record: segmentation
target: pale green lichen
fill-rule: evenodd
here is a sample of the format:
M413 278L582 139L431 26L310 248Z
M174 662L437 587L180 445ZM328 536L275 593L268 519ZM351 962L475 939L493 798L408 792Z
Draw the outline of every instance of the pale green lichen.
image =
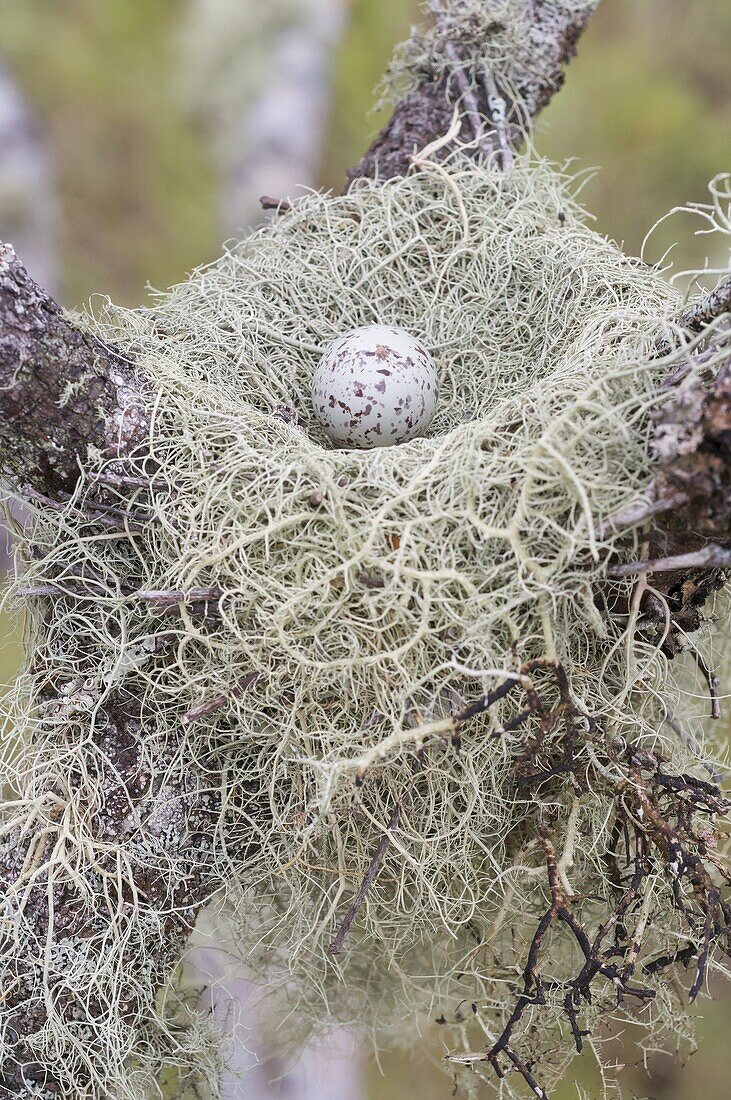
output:
M537 822L551 820L563 871L590 926L603 909L593 898L608 891L605 859L618 769L614 749L627 742L667 755L670 768L704 775L703 725L688 702L683 662L670 666L655 639L644 641L626 616L599 615L593 595L611 555L638 555L639 535L599 535L600 524L646 491L651 414L666 399L657 386L686 349L658 362L653 350L682 303L663 278L588 228L566 177L526 155L505 173L457 156L381 185L363 182L341 198L315 194L142 311L107 310L95 328L134 359L145 378L152 418L153 490L119 491L120 507L151 513L127 545L78 518L93 489L93 471L66 510L37 516L24 584L62 583L69 596L34 614L29 646L34 658L16 691L14 715L22 730L48 726L44 752L63 727L67 769L84 768L84 723L119 688L140 702L152 745L182 744L165 769L180 784L195 761L219 774L224 805L220 834L211 829L232 943L290 1016L280 1031L290 1041L337 1018L386 1042L429 1016L446 1018L467 1061L494 1036L546 897L544 868L534 842ZM313 367L331 339L370 321L403 325L426 343L441 370L441 407L427 437L373 452L333 450L314 421L308 395ZM587 789L578 791L568 773L539 789L516 787L512 770L536 723L492 737L516 709L507 699L465 727L458 754L439 721L538 656L561 659L578 712L603 724L575 748ZM186 1052L164 1011L139 1041L109 1024L109 1058L90 1069L99 1089L132 1100L170 1050L176 1065L195 1053L195 1029ZM527 1014L521 1041L549 1077L565 1065L566 1025L557 991ZM68 707L45 718L35 686L51 666L56 680L75 680L76 636L96 638L99 664L84 684L85 714ZM671 949L681 935L667 881L657 873L647 883L652 929L643 951ZM179 617L163 619L123 586L147 590L218 589L211 618L181 605ZM103 965L76 945L70 976L114 1006L115 962L125 956L112 937ZM402 808L382 864L336 960L327 951L399 803ZM651 1034L685 1026L669 986L646 1012ZM84 805L98 781L90 771L76 795L74 845L93 854L100 839L85 830ZM576 949L556 932L543 968L545 981L565 976ZM670 706L697 738L692 749L662 720ZM71 1032L51 1014L52 1050L61 1058ZM185 726L184 715L222 694L227 704ZM612 989L585 1010L591 1023L612 1011ZM164 876L174 857L160 847L142 854ZM546 759L561 751L562 728L546 737ZM127 472L145 478L152 464L142 457ZM458 1016L463 1001L477 1005L468 1027ZM146 940L133 922L126 934L144 951ZM19 763L10 757L3 778L14 784ZM241 857L255 828L258 847Z

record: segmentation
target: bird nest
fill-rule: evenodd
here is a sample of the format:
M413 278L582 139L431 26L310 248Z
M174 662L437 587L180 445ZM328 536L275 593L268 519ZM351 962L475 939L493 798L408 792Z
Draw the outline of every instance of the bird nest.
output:
M120 471L92 455L76 495L62 509L36 515L23 585L56 592L31 613L29 662L15 695L15 714L39 754L64 751L64 768L80 766L82 733L114 696L140 701L152 766L180 784L197 767L217 777L205 858L242 957L291 1014L287 1034L338 1019L384 1039L428 1018L453 1029L452 1064L473 1074L516 1069L529 1081L558 1069L609 1007L640 1005L651 1028L680 1027L674 993L658 979L692 939L700 984L722 916L695 820L723 809L708 773L701 722L685 717L682 662L668 663L659 634L640 632L633 579L607 582L607 564L641 556L641 535L610 522L647 490L652 416L665 399L658 384L688 351L657 356L681 303L664 278L591 230L573 196L571 179L526 155L503 173L459 156L386 183L362 181L343 197L308 194L258 232L140 311L106 310L94 330L126 351L142 373L153 424L149 444ZM375 322L406 328L429 348L440 374L440 408L426 436L378 451L337 450L316 424L309 398L313 370L327 344L350 328ZM120 1096L137 1096L142 1069L170 1058L172 1025L159 1002L137 1045L109 1014L106 1065ZM104 1003L114 1004L115 971L82 942L69 973ZM79 810L74 874L88 879L102 853ZM120 843L120 858L171 875L177 853ZM50 669L69 685L64 706L46 714L41 686ZM77 651L94 638L98 669L78 682ZM50 1022L55 1052L72 1047L72 1025ZM668 871L678 844L694 865L684 878ZM138 898L134 942L144 944L147 902ZM98 794L98 775L81 780L79 805ZM680 837L671 799L688 806ZM692 897L705 899L702 918L688 915Z

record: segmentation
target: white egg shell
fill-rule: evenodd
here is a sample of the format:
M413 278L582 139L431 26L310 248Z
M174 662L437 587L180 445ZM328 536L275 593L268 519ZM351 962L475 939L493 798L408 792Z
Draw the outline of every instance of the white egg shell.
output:
M366 449L398 444L413 438L427 429L435 414L438 397L438 379L432 357L420 341L406 331L397 327L376 324L353 329L330 345L315 370L312 385L312 399L315 416L330 439L348 447Z

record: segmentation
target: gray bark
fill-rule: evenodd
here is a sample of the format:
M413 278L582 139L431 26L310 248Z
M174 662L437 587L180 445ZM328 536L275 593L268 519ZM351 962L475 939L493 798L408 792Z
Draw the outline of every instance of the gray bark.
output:
M465 97L465 88L452 74L448 80L426 73L420 88L397 105L391 118L359 163L349 174L351 183L361 177L377 177L384 179L403 174L409 169L412 155L449 130L456 102L476 109L482 129L481 146L499 154L506 143L513 148L520 145L524 131L545 107L563 84L567 65L575 55L578 41L600 0L591 0L573 9L557 0L525 0L525 7L530 15L529 36L524 55L514 69L502 76L500 85L491 77L475 90L471 99ZM474 139L473 120L465 110L460 136L465 142ZM450 25L460 18L436 15L448 37ZM439 13L443 6L436 0L430 5ZM455 69L458 73L459 57L455 51ZM496 112L495 99L499 103L500 116ZM505 125L499 123L504 109Z
M58 305L28 274L11 246L0 244L0 421L1 473L22 486L29 486L52 497L72 490L92 448L111 457L124 454L144 437L146 422L132 368L115 352L71 325Z

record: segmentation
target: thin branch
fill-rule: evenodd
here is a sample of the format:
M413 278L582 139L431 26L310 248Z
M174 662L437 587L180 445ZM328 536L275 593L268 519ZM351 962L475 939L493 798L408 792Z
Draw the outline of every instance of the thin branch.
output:
M694 333L701 333L722 315L731 313L731 275L720 282L715 289L687 307L682 314L680 323L684 329Z
M391 840L391 834L398 824L402 808L400 802L395 808L370 864L343 920L328 948L328 953L332 956L337 956L342 951L347 935L377 876Z
M121 586L121 595L126 598L167 609L179 604L190 605L205 603L218 603L224 593L219 587L197 588L185 590L136 590L127 586ZM87 592L78 581L71 581L67 584L48 584L21 586L15 590L18 596L24 598L41 597L83 599L98 599L103 592L101 581L85 580L84 585L98 584L101 592Z
M679 492L668 497L652 502L644 501L637 501L627 506L597 525L596 532L596 538L601 541L613 534L627 530L645 523L650 519L681 507L688 501L688 494Z
M181 720L184 725L189 725L211 716L226 707L229 702L238 698L259 679L259 674L254 671L245 676L232 688L228 691L201 703L184 714Z
M645 561L626 563L610 566L607 570L607 575L613 578L622 578L639 573L657 573L675 570L718 568L731 568L731 550L720 546L710 545L701 550L673 556Z
M699 650L695 646L690 646L691 650L698 666L702 673L707 683L711 702L711 717L717 720L721 718L721 710L719 696L719 679L712 670Z
M168 482L145 477L120 474L112 474L105 472L93 473L91 480L102 484L124 489L137 487L152 491L158 490L162 491L171 489Z
M184 590L139 590L134 592L135 598L141 602L165 606L173 606L180 603L191 604L209 602L218 602L223 594L222 590L216 586L195 588Z
M283 214L292 210L292 204L287 200L281 199L277 199L268 195L262 195L259 201L261 206L264 211L274 211L278 214Z
M502 169L507 169L512 165L514 157L509 132L506 100L500 93L493 75L486 63L483 67L483 81L485 88L490 119L494 128L497 142L500 152L500 161Z

